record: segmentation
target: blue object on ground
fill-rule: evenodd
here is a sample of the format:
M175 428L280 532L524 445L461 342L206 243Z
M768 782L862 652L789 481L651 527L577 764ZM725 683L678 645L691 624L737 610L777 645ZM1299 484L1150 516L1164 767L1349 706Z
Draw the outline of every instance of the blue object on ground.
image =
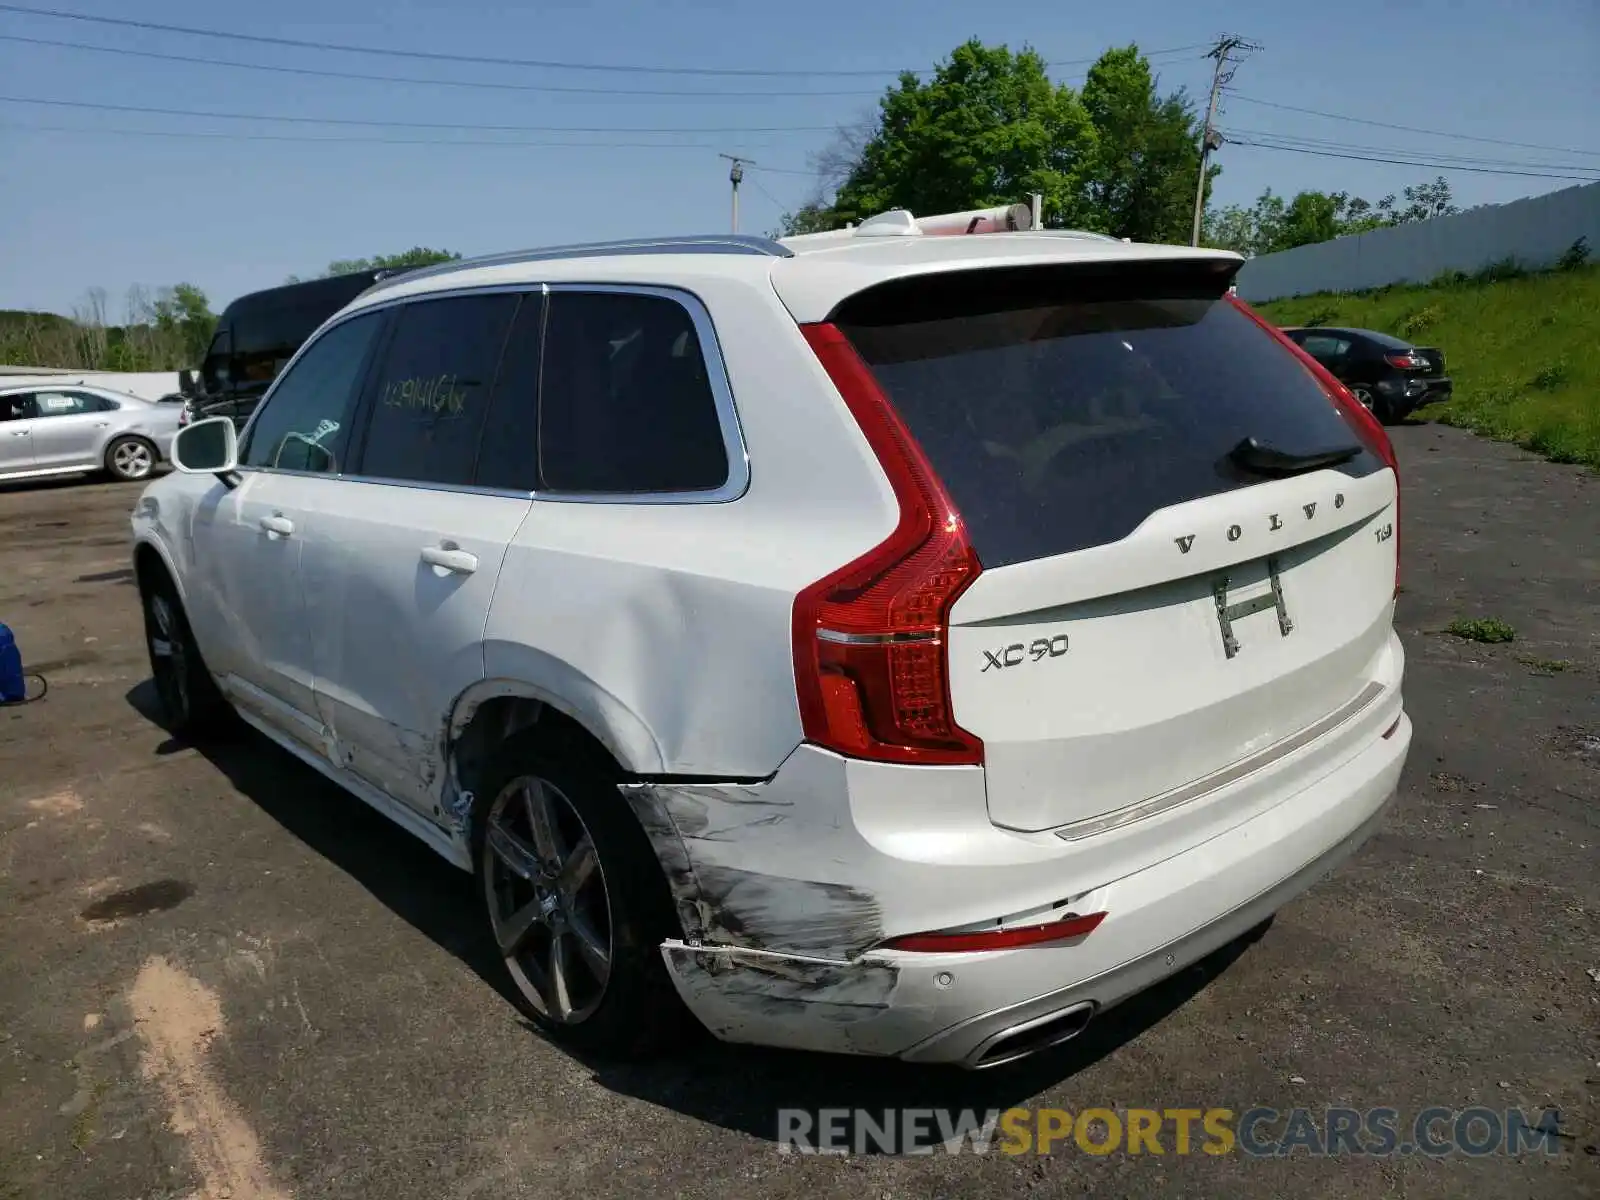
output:
M0 703L19 703L27 698L20 654L11 628L0 622Z

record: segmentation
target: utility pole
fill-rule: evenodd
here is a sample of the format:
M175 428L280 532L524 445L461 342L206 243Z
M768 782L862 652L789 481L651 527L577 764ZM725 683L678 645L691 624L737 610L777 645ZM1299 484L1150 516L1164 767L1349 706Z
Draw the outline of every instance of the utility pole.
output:
M1261 47L1237 35L1224 35L1218 39L1206 56L1215 61L1214 74L1201 141L1201 152L1192 226L1191 245L1198 246L1202 220L1209 154L1223 145L1222 137L1215 127L1215 119L1222 89L1232 78L1243 55Z
M755 160L728 154L719 154L719 157L729 160L731 164L729 175L732 190L731 231L737 234L739 225L739 187L744 175L744 165L756 166Z

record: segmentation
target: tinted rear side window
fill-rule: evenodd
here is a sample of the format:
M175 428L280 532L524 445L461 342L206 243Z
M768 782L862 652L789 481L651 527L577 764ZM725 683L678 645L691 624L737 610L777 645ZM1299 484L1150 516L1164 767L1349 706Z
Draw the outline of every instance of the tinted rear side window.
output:
M703 350L688 310L674 299L649 294L557 291L550 293L540 388L538 447L542 487L555 491L620 494L687 492L717 489L729 479L729 462Z
M869 365L952 494L984 565L999 566L1117 541L1160 508L1263 481L1233 464L1228 453L1246 437L1287 452L1302 453L1357 445L1353 432L1305 368L1222 296L1229 280L1211 273L1136 270L1126 265L1114 274L1057 269L944 276L874 289L848 301L833 317ZM1377 458L1364 450L1340 469L1359 476L1381 468Z
M371 411L359 471L367 477L459 486L472 484L480 437L505 339L520 299L515 293L494 293L414 302L400 307L376 368L371 389Z

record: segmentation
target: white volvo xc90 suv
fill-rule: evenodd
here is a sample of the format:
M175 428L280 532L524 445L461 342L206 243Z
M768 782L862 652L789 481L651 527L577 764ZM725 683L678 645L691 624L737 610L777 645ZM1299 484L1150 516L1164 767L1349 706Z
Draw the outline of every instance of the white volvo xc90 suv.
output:
M1236 255L1054 232L985 232L1028 221L1000 211L921 221L896 211L847 232L778 242L729 236L571 247L456 263L379 283L324 325L282 373L241 435L225 419L195 423L176 439L178 473L148 487L132 519L155 683L173 729L198 735L234 714L478 876L489 921L527 1011L553 1036L588 1049L639 1053L666 1042L685 1010L725 1040L990 1067L1070 1038L1099 1012L1248 931L1350 854L1374 830L1394 792L1410 740L1393 617L1399 539L1397 471L1386 434L1329 375L1233 298Z

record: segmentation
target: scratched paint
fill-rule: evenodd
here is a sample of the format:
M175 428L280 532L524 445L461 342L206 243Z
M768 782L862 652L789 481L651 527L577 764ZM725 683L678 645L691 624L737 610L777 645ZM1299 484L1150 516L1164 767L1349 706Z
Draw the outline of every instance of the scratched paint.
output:
M631 784L620 789L641 822L663 866L689 943L737 946L838 960L852 959L883 940L883 919L877 900L867 891L842 884L775 876L695 859L695 845L709 842L736 843L788 818L793 801L768 798L760 785L712 784Z
M680 993L717 1037L738 1041L770 1030L774 1024L802 1018L835 1028L863 1025L883 1015L890 1008L899 977L899 967L888 962L835 963L728 947L695 947L669 942L662 951ZM866 1050L871 1043L866 1039L843 1033L839 1040Z

